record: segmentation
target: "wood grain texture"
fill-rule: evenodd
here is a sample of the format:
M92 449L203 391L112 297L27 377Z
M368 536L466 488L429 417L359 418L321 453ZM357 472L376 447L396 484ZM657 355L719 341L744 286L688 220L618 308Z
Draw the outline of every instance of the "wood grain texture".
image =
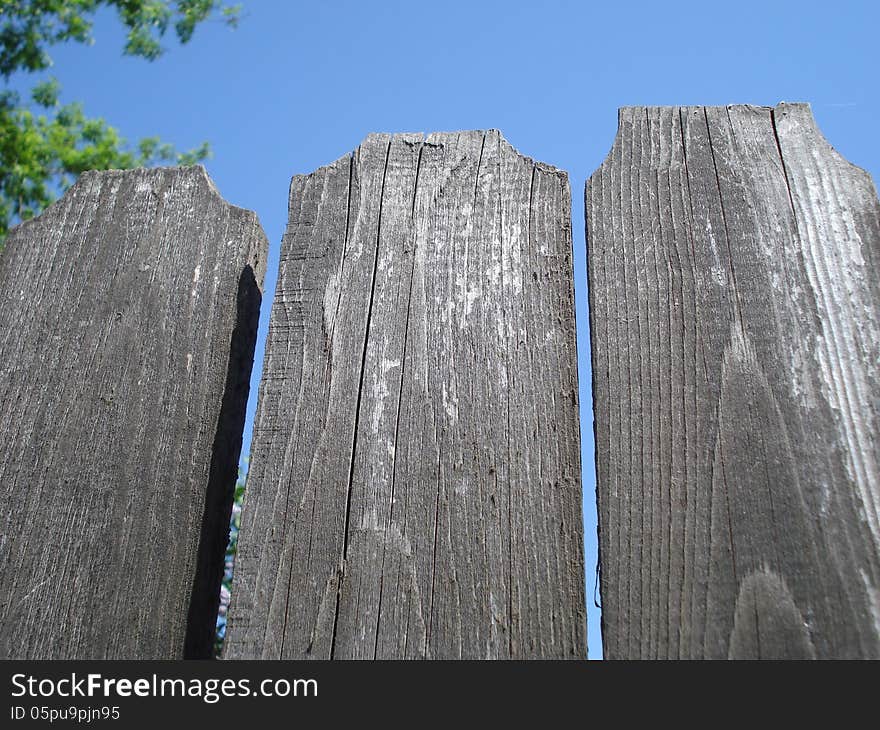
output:
M267 243L254 213L225 204L201 167L84 173L63 198L38 217L12 230L0 259L0 495L0 658L167 659L210 656L255 340Z
M235 571L225 655L230 658L448 658L583 657L586 653L578 409L569 189L567 174L519 155L496 131L410 135L370 135L355 152L310 175L294 177L259 400Z
M587 246L590 291L604 648L607 658L781 658L880 657L880 482L878 468L880 421L880 283L880 207L869 174L845 162L820 135L807 104L782 104L774 108L742 107L623 108L614 149L586 186Z

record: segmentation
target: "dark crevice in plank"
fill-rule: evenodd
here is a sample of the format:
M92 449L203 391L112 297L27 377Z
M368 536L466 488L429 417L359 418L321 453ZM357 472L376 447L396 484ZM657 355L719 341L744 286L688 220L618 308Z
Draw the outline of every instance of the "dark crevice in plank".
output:
M379 208L376 239L376 250L372 268L369 301L367 313L355 410L355 414L347 491L346 507L344 521L341 563L335 611L333 632L331 638L330 659L334 659L339 613L339 605L348 554L352 491L352 486L354 474L364 381L374 299L382 229L382 218L386 181L392 143L389 139L385 156L385 162L379 196Z
M787 167L785 161L779 136L779 132L777 126L777 109L770 109L770 115L774 138L779 158L779 162L784 177L792 214L796 225L797 225L796 210Z
M513 576L513 489L509 489L507 493L507 528L510 534L507 546L507 580L512 588L508 591L507 612L512 625L514 616ZM507 439L505 443L505 452L508 464L512 463L510 456L510 436L511 432L510 423L510 380L504 396L504 414L507 431ZM503 253L506 241L504 237L504 205L498 207L501 249ZM507 652L510 657L514 657L513 646L513 625L508 628ZM498 139L498 176L500 180L503 173L501 165L501 140ZM504 308L504 327L506 333L512 330L508 315L507 308ZM508 363L513 361L510 351L510 339L505 344ZM504 273L503 267L501 273L501 290L506 292ZM531 217L532 207L529 203L529 216ZM531 181L528 188L531 192Z
M737 284L736 271L730 245L730 229L725 208L715 149L712 143L712 134L707 112L704 107L703 112L707 130L707 134L718 196L719 210L724 229L725 241L730 269L730 274L734 295L733 301L735 308L734 312L737 326L742 330L742 306L739 296L740 289Z
M439 521L440 507L441 485L442 481L441 472L442 455L438 449L437 482L437 493L434 516L434 529L432 549L431 576L431 592L428 616L428 624L425 637L423 656L427 658L431 657L429 650L430 643L432 636L434 609L434 597L436 594L436 580L437 550L439 542Z
M220 588L222 581L231 514L245 422L246 410L257 335L262 294L252 267L248 264L242 272L238 286L235 325L231 338L223 399L211 452L212 456L205 501L205 508L196 564L196 573L191 594L184 648L184 659L213 659Z
M395 485L397 473L397 463L398 441L400 430L400 417L406 371L407 355L407 347L409 340L409 326L412 306L412 291L416 257L416 242L413 238L412 247L412 264L410 270L407 289L406 313L403 334L403 347L400 367L401 371L398 387L398 396L393 437L392 473L389 506L389 525L393 524L395 496ZM377 611L376 630L373 658L377 658L378 652L382 613L381 609L384 584L385 562L387 543L383 544L378 601L379 611ZM412 195L412 204L410 212L410 220L414 219L418 183L424 144L419 142L419 152ZM377 257L379 247L377 243Z
M350 233L352 202L352 194L356 161L356 153L352 153L347 156L348 162L348 179L346 192L345 219L341 253L336 270L337 281L342 282L344 268L350 242ZM337 293L333 319L329 331L325 330L323 318L321 323L324 336L327 355L327 371L332 378L333 368L333 342L338 314L342 300L343 288L340 284ZM296 565L292 560L287 576L285 606L278 657L280 659L284 658L284 649L291 604L291 591L294 584L293 572ZM293 484L289 482L285 502L285 511L282 525L288 525L287 508L291 499L290 489ZM310 532L306 564L311 567L314 536ZM340 585L344 563L341 561L334 574L335 579ZM310 524L314 524L318 500L314 498L312 505ZM314 634L307 647L307 653L312 653ZM309 257L322 262L325 256ZM293 198L293 180L289 197ZM297 256L295 260L305 259Z
M352 184L355 166L355 155L353 152L349 157L349 177L347 193L345 225L343 237L343 249L339 261L337 272L337 279L341 281L342 277L342 271L345 261L350 239L351 209L352 202L351 198L353 185ZM334 313L339 311L343 292L341 285L338 289ZM337 320L335 316L327 339L332 342L335 327ZM332 372L332 348L330 348L329 353L330 359L329 368Z

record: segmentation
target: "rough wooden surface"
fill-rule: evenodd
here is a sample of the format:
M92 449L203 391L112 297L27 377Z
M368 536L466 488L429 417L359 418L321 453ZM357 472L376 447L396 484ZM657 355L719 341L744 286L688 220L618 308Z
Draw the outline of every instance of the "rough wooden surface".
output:
M621 110L619 132L609 157L587 184L586 201L600 532L603 638L606 657L880 657L880 484L878 480L880 383L880 208L870 176L844 161L819 134L807 105L782 104L776 107L630 108Z
M68 193L41 216L12 230L0 259L0 509L0 658L175 658L210 655L255 339L267 241L254 214L225 204L201 167L85 173Z
M586 654L578 411L569 188L566 174L521 156L495 131L422 135L370 135L354 154L292 182L289 225L283 244L253 441L225 653L230 658L337 658L582 657Z

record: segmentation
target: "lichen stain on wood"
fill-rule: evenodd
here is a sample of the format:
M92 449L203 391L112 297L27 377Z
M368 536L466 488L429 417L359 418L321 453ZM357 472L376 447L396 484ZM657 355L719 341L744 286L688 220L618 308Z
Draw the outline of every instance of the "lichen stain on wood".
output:
M256 421L225 653L229 658L431 658L584 657L586 652L577 381L569 189L565 173L520 156L496 131L412 135L369 135L355 152L309 175L294 177Z

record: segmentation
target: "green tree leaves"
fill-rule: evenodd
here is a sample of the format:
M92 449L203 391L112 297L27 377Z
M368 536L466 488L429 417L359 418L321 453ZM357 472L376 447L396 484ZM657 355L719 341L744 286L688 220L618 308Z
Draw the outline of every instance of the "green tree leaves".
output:
M188 42L199 24L216 14L219 20L235 28L238 22L242 6L224 6L217 0L179 0L172 2L165 0L0 0L0 74L8 79L11 74L20 71L33 72L48 69L52 62L47 50L49 46L68 41L92 43L92 18L99 7L115 8L120 20L128 30L124 54L154 60L163 53L160 42L173 22L175 33L182 44Z
M177 153L171 145L161 143L158 138L145 138L133 149L129 149L117 130L101 119L87 118L80 103L60 105L58 101L58 85L53 80L36 85L32 92L32 103L45 111L39 115L27 106L22 106L16 94L9 92L0 95L0 237L5 237L11 222L31 218L45 208L85 170L102 169L123 169L160 163L193 164L208 157L210 153L207 143L186 153Z
M0 93L0 248L11 225L35 216L67 189L81 171L93 169L121 169L160 163L194 164L211 156L207 142L182 154L156 137L145 138L131 148L117 130L99 118L88 118L81 103L60 104L60 86L54 78L35 83L27 101L8 88ZM46 71L53 63L47 49L61 42L92 43L93 16L101 7L114 8L128 31L123 53L154 60L164 52L161 41L171 27L181 44L189 41L198 25L212 17L234 28L240 16L240 6L224 6L217 0L0 0L0 74L7 83L12 75Z

